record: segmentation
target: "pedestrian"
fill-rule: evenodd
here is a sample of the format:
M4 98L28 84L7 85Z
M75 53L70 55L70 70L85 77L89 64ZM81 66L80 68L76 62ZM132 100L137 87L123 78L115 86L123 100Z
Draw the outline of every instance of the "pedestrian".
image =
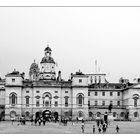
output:
M98 121L97 119L97 125L99 128L100 123L99 119Z
M13 125L14 119L15 118L11 118L12 125Z
M46 122L44 118L43 120L43 126L44 124L44 127Z
M41 119L38 120L39 126L41 125Z
M98 128L99 133L101 133L101 123Z
M84 133L85 128L84 124L82 124L81 129L82 129L82 133Z
M34 121L35 125L36 127L37 121L36 117Z
M119 133L119 127L120 126L116 125L116 133Z
M85 122L82 118L82 125L85 125Z
M93 135L95 132L95 125L93 125Z

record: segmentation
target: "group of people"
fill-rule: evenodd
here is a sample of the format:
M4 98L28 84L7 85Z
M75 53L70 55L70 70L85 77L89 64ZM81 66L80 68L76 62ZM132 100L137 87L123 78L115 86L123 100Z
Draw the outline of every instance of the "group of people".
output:
M101 133L106 133L107 129L109 124L108 121L102 119L100 120L96 120L97 128L97 130L96 129L95 125L93 125L93 129L91 130L93 130L93 134L95 133L95 129L97 132L98 130L99 135ZM43 123L44 127L46 123L46 121L48 121L48 119L46 120L45 118L41 117L37 118L33 119L32 117L30 121L32 126L34 123L36 127L37 123L39 126ZM18 122L18 125L22 124L20 125L25 125L26 123L26 118L24 117L19 117L18 120L19 124ZM68 121L69 120L65 118L61 118L61 120L59 122L65 126L67 126ZM81 124L82 122L81 128L83 134L85 131L85 122L82 118ZM115 129L117 134L118 132L119 134L119 129L120 129L118 125L117 124ZM11 118L12 123L12 125L15 120L15 118Z
M97 121L98 132L101 133L101 132L105 133L107 129L108 125L109 124L105 121L101 119L102 120L97 120L96 123ZM93 132L94 132L94 131L93 130Z
M108 127L108 123L106 121L102 120L98 120L96 121L97 123L97 129L100 135L100 133L106 133ZM85 131L85 122L86 121L82 120L82 123L81 128L83 134ZM119 129L120 129L118 125L117 124L115 130L116 128L116 133L119 133ZM91 130L93 130L93 134L94 134L96 129L95 125L93 125L93 129Z
M67 118L63 118L62 117L61 122L64 126L67 126L68 120Z

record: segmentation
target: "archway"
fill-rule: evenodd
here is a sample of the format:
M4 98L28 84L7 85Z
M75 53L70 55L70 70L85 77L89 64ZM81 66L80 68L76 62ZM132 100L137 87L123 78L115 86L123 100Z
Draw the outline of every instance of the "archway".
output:
M10 113L10 117L13 118L17 117L16 116L16 112L15 111L11 111Z
M117 113L115 112L113 112L113 117L117 117Z
M82 120L84 116L84 115L82 111L79 111L78 114L78 120Z
M52 117L52 112L49 110L45 110L42 112L42 116L44 120L49 121Z
M99 112L96 113L97 118L101 117L101 113Z
M138 112L134 112L134 116L135 118L138 117Z

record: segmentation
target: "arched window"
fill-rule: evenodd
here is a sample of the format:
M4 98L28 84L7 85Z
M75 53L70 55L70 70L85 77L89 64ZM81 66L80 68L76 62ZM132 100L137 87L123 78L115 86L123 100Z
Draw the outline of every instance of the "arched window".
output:
M65 112L64 115L65 113L65 117L69 117L69 112Z
M77 97L77 105L82 106L84 103L84 95L82 94L78 94Z
M134 98L134 107L137 107L137 98Z
M137 100L139 99L139 95L138 94L134 94L133 96L134 102L134 107L137 107Z
M70 97L66 96L64 97L65 99L65 106L68 107L68 98Z
M50 107L51 106L51 102L52 96L50 93L47 92L43 94L43 106Z
M13 118L17 117L16 116L16 112L15 111L11 111L10 113L10 117Z
M36 106L39 107L40 105L40 96L35 96L36 100Z
M29 106L29 100L30 96L25 96L26 102L26 106Z
M102 113L98 112L96 113L97 117L100 117L102 115L100 114Z
M117 113L115 112L113 112L113 117L116 117Z
M25 115L26 113L26 117L29 117L30 116L30 112L26 111Z
M124 117L125 113L123 112L121 112L120 115L120 117Z
M17 104L17 97L16 93L11 93L9 96L9 101L10 105L14 105L13 106Z
M138 112L134 112L134 117L138 117Z
M78 117L80 118L84 116L83 112L81 111L78 112Z

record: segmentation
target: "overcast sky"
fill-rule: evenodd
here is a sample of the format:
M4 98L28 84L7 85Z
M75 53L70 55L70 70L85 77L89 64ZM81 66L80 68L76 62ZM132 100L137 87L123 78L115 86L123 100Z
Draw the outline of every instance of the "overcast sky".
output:
M0 76L4 79L4 75L11 71L15 68L21 72L25 72L28 79L28 75L30 66L34 59L39 65L41 60L44 55L44 50L47 45L48 41L52 50L52 55L55 60L58 64L56 71L61 70L63 78L67 80L71 74L69 73L74 73L80 69L84 73L95 73L95 61L97 58L98 67L100 67L100 72L107 74L107 79L112 82L117 82L120 77L128 78L132 80L136 77L140 77L140 7L118 7L114 8L108 7L92 7L88 8L84 7L79 8L73 7L66 8L66 7L61 8L61 7L54 8L54 7L33 8L29 7L18 7L14 8L2 7L0 9Z

